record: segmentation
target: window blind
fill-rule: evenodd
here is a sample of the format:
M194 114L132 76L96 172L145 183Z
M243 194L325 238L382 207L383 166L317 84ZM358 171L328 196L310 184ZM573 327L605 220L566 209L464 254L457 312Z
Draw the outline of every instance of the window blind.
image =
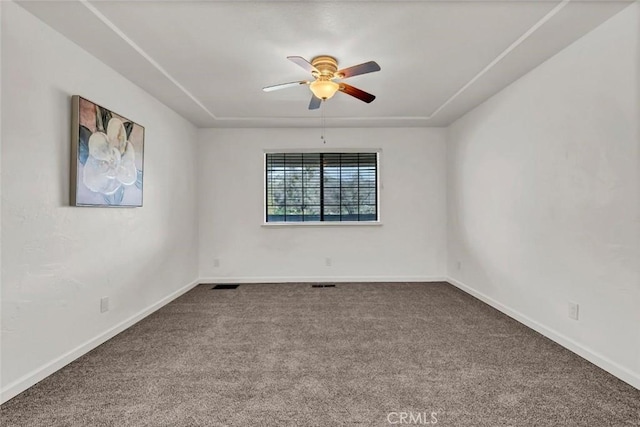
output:
M377 187L378 183L377 171L378 155L374 153L266 153L266 222L361 221L378 221Z

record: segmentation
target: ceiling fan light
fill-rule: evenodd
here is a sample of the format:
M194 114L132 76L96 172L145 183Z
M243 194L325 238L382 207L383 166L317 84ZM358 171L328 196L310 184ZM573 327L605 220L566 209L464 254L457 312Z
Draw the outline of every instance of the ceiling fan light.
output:
M325 100L329 99L337 92L339 88L338 84L330 80L316 80L310 84L310 89L315 96L320 99Z

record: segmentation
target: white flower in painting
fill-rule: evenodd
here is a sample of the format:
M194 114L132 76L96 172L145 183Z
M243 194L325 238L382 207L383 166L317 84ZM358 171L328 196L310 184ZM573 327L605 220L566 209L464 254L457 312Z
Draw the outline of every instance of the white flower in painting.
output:
M111 118L108 123L106 132L96 132L91 135L88 142L89 155L85 164L83 178L84 183L91 191L110 195L114 193L123 185L127 186L135 183L137 178L137 171L135 165L135 152L131 143L127 141L127 135L122 121L116 118Z

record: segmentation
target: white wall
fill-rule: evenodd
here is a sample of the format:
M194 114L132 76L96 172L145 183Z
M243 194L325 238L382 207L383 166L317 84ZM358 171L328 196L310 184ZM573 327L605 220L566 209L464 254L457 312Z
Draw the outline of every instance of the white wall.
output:
M236 281L407 280L442 279L445 274L446 245L445 190L445 131L441 129L331 129L326 132L327 144L322 144L319 129L228 129L201 131L199 153L200 205L200 277L207 280ZM263 154L265 149L287 149L292 148L330 150L345 148L381 149L381 226L263 226L263 187L264 177ZM325 266L326 257L332 258L332 267ZM217 258L219 267L213 264Z
M455 283L549 336L635 386L640 388L640 235L639 64L640 10L637 2L450 126L448 146L448 270ZM569 300L580 304L580 321L570 320L567 314Z
M197 277L197 178L195 173L197 129L136 86L11 2L2 2L2 350L2 397L4 401L98 344L189 286ZM146 127L145 152L144 208L77 208L69 206L70 126L70 97L79 94L126 116ZM99 299L104 296L110 297L111 311L101 315Z

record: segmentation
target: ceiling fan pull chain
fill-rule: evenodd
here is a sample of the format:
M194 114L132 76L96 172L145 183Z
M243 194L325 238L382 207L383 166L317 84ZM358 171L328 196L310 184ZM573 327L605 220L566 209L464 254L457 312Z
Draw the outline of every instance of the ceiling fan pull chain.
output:
M326 121L325 112L326 104L323 100L321 107L321 125L322 129L321 134L321 139L323 142L323 144L326 144L325 132L326 126Z

